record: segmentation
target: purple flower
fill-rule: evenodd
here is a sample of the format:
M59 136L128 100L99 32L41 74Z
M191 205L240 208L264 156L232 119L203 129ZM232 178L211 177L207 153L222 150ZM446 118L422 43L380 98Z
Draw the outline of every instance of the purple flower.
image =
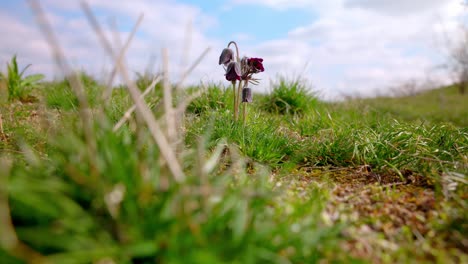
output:
M247 64L248 64L250 68L253 73L263 72L264 71L263 60L262 58L250 58L247 60Z
M219 65L224 64L225 66L230 62L233 60L234 54L232 50L228 48L224 48L219 58Z
M245 87L244 89L243 87L242 94L242 102L244 103L248 103L252 102L252 93L251 88Z
M229 81L233 81L240 80L241 78L241 69L239 63L235 62L236 61L231 61L227 66L226 73L225 75L227 80Z

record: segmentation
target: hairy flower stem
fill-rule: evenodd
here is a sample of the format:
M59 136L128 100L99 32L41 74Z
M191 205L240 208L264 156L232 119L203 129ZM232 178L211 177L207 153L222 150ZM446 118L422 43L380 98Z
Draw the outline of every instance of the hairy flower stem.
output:
M243 110L242 115L243 123L244 127L246 123L247 111L247 107L248 103L244 103L242 104L243 106Z
M241 100L240 100L242 85L242 81L239 81L237 94L236 92L235 83L235 81L233 81L233 85L234 105L234 120L236 121L238 120L239 112L239 105ZM239 50L236 42L234 41L230 41L227 46L229 49L230 45L234 45L236 50L236 61L240 64L241 60L240 62Z
M234 41L230 41L227 46L229 49L229 47L232 43L235 47L236 49L236 60L239 64L240 62L239 50L236 42Z
M239 84L237 94L237 99L238 97L237 104L237 109L239 109L239 106L242 101L243 101L242 96L242 89L246 87L247 87L247 86L249 82L249 78L247 78L244 80L244 84L242 86L242 81L239 82Z
M237 94L235 96L236 100L235 111L236 115L235 120L236 121L238 120L239 112L239 107L241 102L242 94L241 95L242 89L242 81L239 81L238 87L237 90Z
M236 91L236 81L232 81L233 93L233 116L234 120L237 120L237 102L236 98L237 100Z

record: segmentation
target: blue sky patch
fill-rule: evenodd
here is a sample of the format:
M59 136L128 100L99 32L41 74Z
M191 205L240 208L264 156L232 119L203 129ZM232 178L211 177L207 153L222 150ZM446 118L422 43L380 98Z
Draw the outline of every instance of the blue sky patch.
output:
M249 4L250 5L242 5L226 6L226 4L215 1L187 0L181 2L199 7L202 11L216 18L219 23L217 27L208 31L207 34L213 37L221 38L226 40L231 39L235 36L242 34L251 38L244 40L248 42L259 41L266 41L274 39L279 39L285 36L291 30L302 25L311 23L318 19L318 15L314 14L312 10L307 10L298 8L283 10L277 10L269 8L265 6Z

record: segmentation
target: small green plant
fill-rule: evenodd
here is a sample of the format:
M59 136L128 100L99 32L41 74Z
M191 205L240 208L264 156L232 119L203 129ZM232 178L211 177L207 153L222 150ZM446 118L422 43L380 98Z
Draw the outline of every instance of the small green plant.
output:
M270 94L264 97L261 107L263 110L271 113L299 115L307 112L318 104L318 100L303 83L299 78L293 81L289 81L281 77L279 83L274 86Z
M0 73L0 81L5 81L8 91L8 100L11 101L15 100L26 101L33 99L30 94L32 89L37 87L39 83L45 76L41 74L35 74L27 76L24 76L25 72L32 64L27 65L22 71L19 71L16 54L12 58L10 63L7 63L7 74Z

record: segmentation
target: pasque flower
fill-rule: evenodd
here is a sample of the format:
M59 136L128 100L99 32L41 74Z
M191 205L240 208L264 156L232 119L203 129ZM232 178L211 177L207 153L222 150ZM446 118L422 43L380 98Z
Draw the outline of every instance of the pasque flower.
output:
M228 63L225 76L227 80L232 82L233 81L240 80L241 78L241 69L240 64L234 61L232 61Z
M249 58L247 62L247 63L252 71L252 73L264 72L263 59L261 58Z
M263 60L262 58L253 58L243 57L241 61L242 69L242 79L247 81L252 79L252 75L264 71Z
M244 123L247 113L247 103L252 102L252 90L246 86L249 84L258 84L258 79L254 78L253 75L264 71L263 60L262 58L254 58L244 57L240 60L239 54L239 50L236 42L232 41L228 43L227 47L223 49L220 55L218 63L223 65L225 69L225 78L232 83L233 93L234 98L233 103L233 110L234 120L238 121L239 109L242 102L243 114ZM229 48L232 44L236 50L235 57L233 50Z

